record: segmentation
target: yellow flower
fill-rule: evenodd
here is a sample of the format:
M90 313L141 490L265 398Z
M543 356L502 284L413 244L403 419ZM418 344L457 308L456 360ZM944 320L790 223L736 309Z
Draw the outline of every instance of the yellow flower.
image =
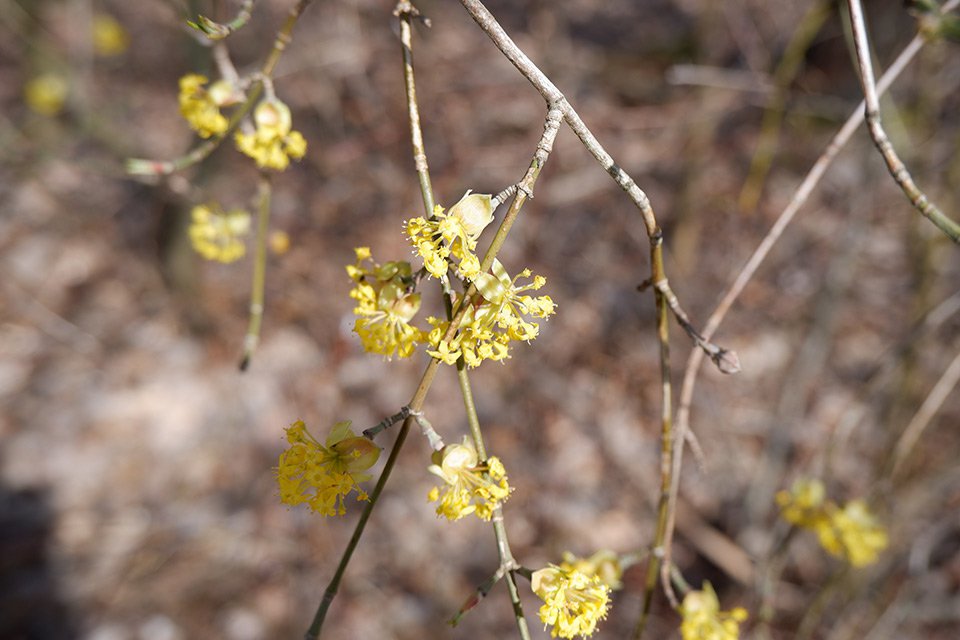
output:
M299 420L286 429L287 439L290 447L280 455L277 476L282 503L293 506L306 502L310 509L322 515L328 516L345 514L344 498L352 491L357 490L357 500L368 500L368 495L359 487L358 482L370 479L370 474L362 473L374 465L379 457L380 449L367 438L357 436L351 431L349 421L339 422L334 425L323 446L307 431L304 422Z
M254 159L259 167L283 170L289 166L290 158L301 159L306 153L306 142L301 133L292 129L292 118L289 106L275 98L262 100L254 112L255 131L251 134L237 133L235 139L238 149L245 154Z
M832 555L846 559L855 567L863 567L875 562L880 552L888 546L888 536L883 526L879 524L863 500L854 500L847 503L842 510L831 504L827 511L827 517L814 529L822 546Z
M129 42L129 36L120 23L108 14L96 14L93 20L93 48L98 55L106 57L119 55L128 49Z
M681 625L681 635L683 640L736 640L739 636L739 624L746 620L748 616L747 611L741 607L737 607L729 611L721 611L716 593L709 582L704 581L702 590L687 593L680 608L680 612L683 617Z
M51 117L57 115L62 109L68 93L68 84L62 76L54 73L44 73L29 80L24 87L24 98L27 105L35 112L41 115Z
M798 478L789 492L780 491L775 498L782 510L780 515L788 522L815 532L822 547L832 555L846 559L856 568L875 563L879 553L888 545L888 536L883 526L879 524L863 500L852 500L841 509L834 501L825 501L825 491L822 481Z
M519 278L531 276L529 269L523 271L512 280L498 260L494 260L492 268L493 274L479 273L473 277L483 299L479 303L468 306L460 325L459 333L451 340L443 340L450 323L434 318L428 319L434 327L427 338L432 347L427 354L453 365L461 355L469 367L475 367L485 360L499 361L509 357L509 343L513 341L530 341L538 335L540 325L529 320L525 316L544 318L555 313L555 305L549 296L532 297L520 293L541 288L547 282L542 276L535 276L530 284L519 286L515 283Z
M227 81L223 80L214 83L209 90L203 88L209 80L205 76L197 74L189 74L182 77L179 82L179 103L181 115L186 119L188 123L201 137L206 138L224 133L227 129L229 124L227 118L221 114L219 108L235 102L236 96L236 91Z
M414 218L406 222L406 234L410 243L421 257L427 270L432 276L440 278L446 275L448 268L448 259L451 255L458 260L457 274L470 281L480 271L480 261L474 253L480 234L492 220L493 205L489 194L472 194L469 190L447 213L440 205L436 205L429 220L422 217Z
M497 506L507 499L512 490L509 486L504 467L497 457L491 457L481 463L474 445L468 437L464 437L463 444L446 446L432 455L433 464L428 467L429 471L444 481L443 487L435 487L428 493L428 501L439 503L435 512L453 522L474 512L482 520L489 520Z
M276 256L284 255L289 250L291 242L290 239L289 234L281 230L276 230L271 232L268 238L268 243L271 250Z
M781 508L781 517L789 523L803 527L809 527L816 526L819 521L823 519L823 510L825 495L825 489L823 483L815 479L798 478L793 484L790 491L779 491L775 498L777 503Z
M545 626L552 625L551 636L570 639L578 635L584 638L593 634L599 621L606 617L610 605L609 600L610 588L596 575L590 576L574 569L569 569L552 564L532 574L531 587L534 593L545 602L539 609L539 617Z
M559 565L563 569L569 571L578 571L588 576L596 576L612 590L618 590L623 587L621 581L623 570L619 556L611 550L600 550L588 558L580 558L569 552L563 552L563 562Z
M525 315L544 318L555 313L555 305L549 296L534 297L520 294L528 290L539 290L546 282L546 278L536 275L531 283L521 286L516 285L518 279L531 277L530 269L525 269L512 280L499 260L494 260L491 269L492 273L477 274L473 281L487 303L479 307L474 314L475 324L479 327L488 328L496 325L507 332L512 340L527 341L534 339L538 333L539 327L537 323L526 321Z
M389 262L382 266L373 261L368 246L355 249L357 263L347 266L347 272L356 284L349 296L358 302L354 312L357 317L354 327L366 351L390 358L395 355L403 359L413 354L418 343L424 340L423 331L409 324L419 310L421 303L420 295L408 290L412 280L411 266L406 262ZM368 260L373 266L363 266Z
M245 253L245 245L242 238L249 232L251 219L248 212L241 210L235 210L225 214L218 205L196 205L192 211L192 222L188 230L189 237L195 250L206 259L229 263L241 258Z

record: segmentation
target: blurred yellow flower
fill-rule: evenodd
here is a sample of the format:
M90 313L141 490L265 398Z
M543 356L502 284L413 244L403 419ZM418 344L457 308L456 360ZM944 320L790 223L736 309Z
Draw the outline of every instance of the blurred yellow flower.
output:
M777 493L775 498L777 503L781 508L781 517L789 523L803 527L814 527L823 517L823 508L825 496L825 489L822 482L816 479L800 478L793 483L790 491L781 491Z
M802 478L795 481L790 491L777 492L776 500L781 509L781 515L787 522L814 532L823 548L832 555L845 559L855 567L863 567L876 561L880 552L888 546L888 537L885 529L870 511L864 500L852 500L842 508L832 501L825 500L825 488L819 480Z
M41 115L51 117L57 115L62 109L68 93L68 85L66 80L63 76L53 73L44 73L29 80L24 87L24 96L26 104L35 112Z
M270 233L268 240L269 246L274 254L278 256L285 254L289 250L291 242L289 235L285 231L279 230L275 230Z
M863 567L875 562L880 554L888 545L888 536L883 526L879 524L863 500L852 500L840 509L831 504L827 511L827 518L814 529L822 546L832 555L846 559L855 567Z
M195 250L206 259L229 263L241 258L245 253L245 244L243 238L250 231L251 219L250 214L242 209L225 212L217 205L198 205L193 208L191 224L188 230L188 235Z
M108 14L96 14L93 20L93 46L96 54L106 57L118 55L126 51L129 45L129 36L120 23Z
M680 608L680 612L683 618L681 625L681 636L683 640L736 640L739 636L739 625L748 618L747 611L741 607L737 607L729 611L721 611L717 596L711 584L705 581L701 591L691 591L687 593Z
M284 103L275 98L263 100L254 111L255 132L248 134L238 132L235 136L236 147L243 153L254 159L259 167L283 170L289 166L290 158L299 159L305 155L307 144L301 133L292 129L292 117L289 107Z
M233 98L233 92L226 81L222 80L211 86L209 91L203 87L209 82L205 76L197 74L189 74L182 77L179 82L179 103L181 115L186 119L188 123L201 137L206 138L224 133L227 129L229 124L227 118L220 112L219 107L224 105Z

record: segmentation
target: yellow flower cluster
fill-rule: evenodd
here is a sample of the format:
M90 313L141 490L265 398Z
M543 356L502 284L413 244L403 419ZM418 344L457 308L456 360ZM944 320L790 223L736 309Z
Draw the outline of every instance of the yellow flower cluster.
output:
M208 90L203 87L209 82L207 77L197 74L189 74L182 77L179 82L179 103L181 115L186 119L189 124L201 137L206 138L224 133L228 127L228 120L220 111L220 107L232 104L236 99L236 90L227 80L216 81Z
M406 232L409 241L423 260L428 273L438 278L444 277L448 270L448 260L452 257L458 259L457 272L463 279L472 280L480 271L480 262L474 252L479 237L483 230L493 219L493 207L490 194L472 194L468 191L447 213L440 205L436 205L430 219L418 217L406 221Z
M563 562L558 566L567 571L576 571L589 576L596 576L612 590L619 590L622 586L623 567L619 556L611 550L599 550L588 558L580 558L569 552L563 552Z
M521 294L526 291L540 289L547 281L541 276L534 276L532 283L518 286L517 279L531 277L531 272L526 269L512 280L499 260L494 260L491 273L477 273L473 279L483 299L481 303L469 306L460 325L459 333L450 340L443 340L450 323L434 318L427 319L434 327L427 339L433 348L427 353L449 364L454 364L461 355L469 367L476 367L484 360L498 361L509 357L509 343L513 341L528 341L536 338L539 332L539 325L524 318L530 316L544 319L555 312L555 305L549 296L535 297Z
M711 584L705 581L701 591L691 591L687 593L680 608L680 612L683 618L680 629L682 640L736 640L739 636L739 625L748 618L747 611L741 607L737 607L729 611L721 611L717 596Z
M815 532L822 547L832 555L845 559L855 567L864 567L876 561L879 554L888 545L888 537L885 529L877 520L863 500L852 500L841 508L834 502L825 500L825 490L821 481L807 479L798 479L789 491L780 491L775 498L781 509L781 515L787 522Z
M24 98L26 103L34 112L44 116L51 117L56 115L62 110L68 94L69 86L64 77L55 73L44 73L29 80L24 87Z
M482 520L489 521L496 507L508 498L511 491L503 464L494 456L480 463L474 443L465 436L462 444L446 446L432 455L432 464L427 469L444 481L443 487L433 487L428 495L428 501L439 503L435 512L453 522L474 512Z
M243 237L249 232L251 220L249 213L243 210L236 210L226 213L216 205L198 205L192 209L192 221L188 230L189 237L195 250L206 259L229 263L241 258L246 252Z
M531 582L532 591L545 602L538 611L541 620L545 626L552 626L551 637L557 637L571 639L577 636L587 637L595 632L597 623L606 617L610 604L610 587L604 583L598 575L588 575L575 569L551 564L544 568L533 572Z
M237 132L235 139L238 149L245 154L254 159L259 167L283 170L289 166L290 158L301 159L306 153L306 142L301 133L292 129L292 116L288 106L275 98L269 98L260 102L254 112L255 132L248 134Z
M420 309L421 295L409 292L409 286L412 281L410 264L406 262L389 262L382 266L373 261L369 247L355 248L357 263L346 267L348 274L356 284L349 296L358 302L354 312L357 317L354 328L366 350L390 358L395 354L401 358L406 358L413 354L417 344L425 339L423 332L409 323ZM363 266L367 261L373 266Z
M93 48L98 55L106 57L122 54L128 48L130 38L126 31L116 19L107 14L96 14L93 20Z
M343 515L345 511L344 499L351 491L357 490L357 500L368 500L368 496L357 483L370 479L370 474L362 473L375 464L380 454L380 449L367 438L357 436L351 431L349 421L339 422L334 425L324 445L320 444L307 430L304 422L299 420L285 430L290 447L280 455L277 476L282 502L292 506L307 503L310 509L324 516Z

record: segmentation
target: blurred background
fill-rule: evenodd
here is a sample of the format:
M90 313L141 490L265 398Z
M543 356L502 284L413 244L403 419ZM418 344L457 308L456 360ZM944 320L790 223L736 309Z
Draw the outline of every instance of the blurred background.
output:
M300 417L321 438L336 420L351 419L358 431L397 411L412 395L427 357L390 362L363 353L352 332L350 282L343 268L364 244L382 261L409 256L400 225L422 208L411 156L396 21L388 0L313 2L299 23L276 74L276 88L310 145L304 159L276 177L272 229L290 235L289 251L269 257L263 339L247 373L238 372L253 263L209 264L193 253L185 232L191 206L211 200L252 209L257 172L229 143L201 165L156 185L125 178L124 157L173 159L196 143L177 108L177 79L188 72L215 74L209 52L189 34L184 21L201 13L222 20L235 14L237 2L13 0L0 4L0 610L0 637L167 640L301 638L352 530L360 509L331 520L280 505L273 474L286 426ZM732 377L704 368L691 419L706 456L702 469L689 458L684 470L674 558L692 585L711 580L725 609L745 605L752 614L742 637L957 638L960 630L960 392L948 393L895 477L889 476L890 451L960 348L960 252L909 207L862 129L840 156L729 315L716 340L739 352L744 372ZM670 281L695 323L701 325L860 96L841 10L834 3L746 0L490 0L489 7L515 39L558 85L608 150L648 193L664 229ZM519 345L505 364L485 364L471 376L489 450L504 461L516 490L504 509L514 554L534 569L569 552L636 551L652 542L659 475L659 370L652 295L635 289L649 274L647 241L637 210L564 127L551 157L501 256L508 268L544 274L558 311L531 346ZM440 522L427 502L429 446L411 437L326 620L330 638L502 638L516 635L502 584L454 630L444 623L497 566L494 538L484 522ZM438 201L449 206L468 189L494 194L522 177L543 127L544 103L455 2L418 2L433 27L415 26L414 51L426 146ZM955 220L960 214L960 67L956 43L927 45L884 102L885 125L918 183ZM868 498L890 530L890 546L876 565L853 571L824 553L809 532L785 538L772 496L801 476L822 477L833 500ZM259 67L292 0L262 0L248 26L228 41L242 73ZM902 3L871 2L866 6L878 67L885 68L917 30ZM454 373L442 369L426 403L427 415L449 443L467 432ZM598 637L626 638L640 611L643 567L630 569ZM678 637L679 619L658 591L648 637ZM673 325L672 357L678 385L690 341ZM764 584L774 609L768 629L756 628L761 589ZM539 601L521 584L534 637L547 638L535 616Z

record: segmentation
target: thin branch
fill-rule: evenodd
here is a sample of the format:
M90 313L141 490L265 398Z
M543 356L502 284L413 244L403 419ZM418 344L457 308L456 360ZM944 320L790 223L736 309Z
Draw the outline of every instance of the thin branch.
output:
M396 423L404 420L412 414L409 406L403 406L399 412L386 418L372 427L367 429L362 432L363 436L371 440L375 438L377 434Z
M319 636L327 613L336 595L343 576L362 535L371 514L396 464L396 460L409 432L412 422L421 412L423 404L441 363L438 358L431 358L411 401L406 405L410 414L403 422L384 468L367 502L335 572L323 595L308 631L305 635L305 640L316 640ZM539 142L532 162L511 205L481 263L481 271L488 271L529 194L532 194L534 185L549 155L559 127L559 111L552 107L548 112L544 133ZM447 333L443 339L448 340L453 337L467 309L466 301L476 294L476 287L471 285L458 308L454 310ZM411 121L411 127L419 127L419 120ZM511 599L514 595L515 584L511 583ZM409 41L405 46L410 49Z
M520 637L524 640L530 640L529 630L527 625L513 571L519 566L512 554L503 517L502 506L498 504L495 508L492 519L500 563L500 568L506 580L516 623ZM472 394L469 378L462 356L457 363L457 374L471 433L479 458L485 461L488 457L483 439L478 416Z
M800 184L789 202L772 227L738 274L707 321L703 334L705 339L711 339L730 310L784 231L807 200L828 168L856 130L864 120L864 102L860 103L836 134ZM697 378L704 355L702 351L692 349L686 364L678 407L676 437L678 442L685 439L690 429L690 411ZM879 80L877 88L878 94L885 92L925 44L924 37L917 35L904 49ZM678 489L684 446L676 446L676 453L673 463L673 477L674 487L671 492L674 497ZM665 550L665 559L670 560L676 507L675 502L671 506ZM960 0L950 0L944 7L944 11L951 10L960 4Z
M371 514L396 464L400 452L409 432L414 413L419 412L435 377L440 361L432 358L426 368L412 399L408 405L410 415L404 420L395 440L384 468L359 518L349 542L342 555L334 575L325 590L312 622L305 636L305 640L318 640L327 613L337 593L345 571L361 538Z
M421 127L414 75L411 35L411 19L420 16L420 11L407 0L401 0L395 8L394 13L399 19L406 96L407 100L413 156L416 171L418 175L426 218L432 216L435 204Z
M960 381L960 352L958 352L928 395L907 426L897 442L894 451L894 461L890 476L896 476L906 457L913 448L923 432L930 423L942 405Z
M218 23L202 15L199 15L196 22L188 21L188 25L202 33L211 40L216 41L222 40L247 24L251 17L253 6L256 0L244 0L235 17L231 20L225 23Z
M866 119L870 135L885 161L890 173L915 208L953 241L960 244L960 225L948 217L919 189L893 147L881 123L878 94L869 50L868 39L860 0L848 0L848 5L853 33L860 80L864 91Z
M258 221L256 239L256 248L254 260L254 270L251 287L251 294L248 329L244 339L243 355L238 368L244 372L248 367L253 354L258 345L264 310L265 275L267 255L267 235L271 210L271 180L269 172L263 171L259 182Z
M651 611L653 596L661 566L668 567L669 563L660 565L664 558L664 543L666 539L668 520L668 508L671 502L673 446L672 391L670 371L669 342L669 303L663 289L655 288L657 326L657 333L660 346L661 388L661 442L660 489L656 533L647 570L642 610L633 634L634 640L639 640L643 635ZM651 263L653 273L663 273L662 234L658 233L651 249ZM676 598L669 580L668 572L664 572L664 588L672 604L676 607Z
M612 157L600 143L559 89L516 44L499 24L495 18L479 0L461 0L462 5L503 54L538 91L552 108L559 109L564 119L586 148L635 204L641 214L651 246L656 245L661 234L654 211L646 194L633 179ZM687 317L667 283L665 272L653 270L651 280L660 291L668 294L673 299L669 307L677 316L678 320L683 317L686 322ZM722 349L711 344L712 350L711 357ZM696 345L702 348L710 341L704 339ZM691 336L698 335L695 330Z

